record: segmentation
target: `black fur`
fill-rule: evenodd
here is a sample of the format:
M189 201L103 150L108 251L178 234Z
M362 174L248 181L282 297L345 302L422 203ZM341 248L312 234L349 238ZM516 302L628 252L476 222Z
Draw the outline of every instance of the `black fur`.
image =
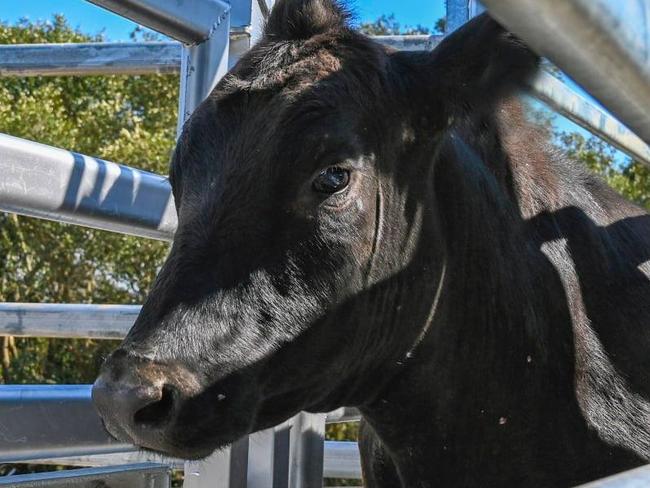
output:
M133 329L119 350L107 362L96 388L99 408L111 433L145 447L182 457L201 457L247 433L275 425L301 410L323 412L342 406L359 406L364 416L361 445L364 473L368 487L552 487L571 486L639 465L650 459L649 297L650 222L645 212L622 198L548 144L546 133L528 124L516 94L537 69L538 58L486 15L476 19L444 41L432 54L388 51L346 26L347 12L331 0L279 0L260 44L247 54L191 117L179 142L170 172L180 221L171 252ZM352 183L342 193L328 196L312 191L312 178L331 165L349 169ZM154 389L153 405L111 408L105 398L134 398L132 385Z

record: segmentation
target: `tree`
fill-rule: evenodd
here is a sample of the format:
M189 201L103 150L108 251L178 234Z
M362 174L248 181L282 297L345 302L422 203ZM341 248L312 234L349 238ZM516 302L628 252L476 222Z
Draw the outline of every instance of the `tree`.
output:
M611 186L622 195L629 199L650 210L650 168L631 158L622 156L611 146L602 140L595 137L586 138L580 134L574 133L561 132L556 135L560 145L569 156L582 162L591 170L599 175Z
M447 22L446 17L441 17L443 18L438 19L434 25L434 31L439 34L443 34L446 32Z
M126 76L31 78L0 78L0 132L6 133L157 172L166 173L170 153L174 143L179 76ZM0 301L11 302L79 303L110 303L133 304L141 303L167 251L165 243L7 214L0 214ZM92 383L103 356L116 346L114 342L82 340L17 339L5 336L2 340L2 381L6 383ZM62 16L55 16L52 22L34 23L23 21L13 26L0 23L0 43L90 42L103 40L101 36L90 36L70 28Z

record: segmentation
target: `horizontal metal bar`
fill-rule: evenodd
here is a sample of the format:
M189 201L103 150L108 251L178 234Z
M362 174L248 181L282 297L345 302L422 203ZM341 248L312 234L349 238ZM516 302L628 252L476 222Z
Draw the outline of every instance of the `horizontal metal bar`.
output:
M360 456L358 445L356 442L326 441L324 455L324 477L329 478L362 479Z
M600 0L484 0L485 5L496 18L541 54L549 59L578 83L643 140L650 143L650 1L646 0L615 2Z
M0 486L9 487L32 488L57 488L78 487L82 488L97 487L126 488L168 488L170 484L170 471L168 466L148 463L142 464L82 469L0 477Z
M0 77L65 76L126 75L173 74L180 72L182 44L174 41L166 42L122 43L76 43L54 44L24 44L0 45ZM230 36L229 67L232 68L250 45L250 34L231 30Z
M169 184L166 178L110 162L2 134L0 134L0 175L0 211L4 211L156 239L170 240L176 227L176 214Z
M80 338L103 339L120 339L124 337L133 324L139 313L141 307L134 305L109 305L63 304L14 303L0 303L0 335L32 337Z
M162 464L174 469L183 470L185 461L180 459L170 458L165 457L159 454L148 451L130 451L128 452L120 452L108 454L84 455L68 457L60 457L45 459L30 460L28 464L45 465L55 465L77 467L98 467L145 463L153 463Z
M582 127L604 139L612 145L633 158L650 166L650 147L640 138L610 115L568 87L559 80L550 74L543 72L532 82L531 87L535 97L546 103L553 109Z
M144 43L90 43L68 44L20 44L0 46L0 76L64 76L87 75L109 75L113 74L130 75L178 72L181 58L181 44L176 42Z
M434 35L435 36L424 35L384 35L382 36L372 36L373 40L381 44L398 50L413 51L426 51L431 50L440 43L444 36Z
M119 442L106 433L91 403L90 386L86 385L1 385L0 390L0 462L14 462L57 457L130 451L133 447Z
M650 465L648 465L596 481L582 485L577 488L645 488L650 486Z
M214 28L228 12L230 8L228 3L217 0L87 0L92 3L107 10L187 44L197 44L209 38Z
M141 451L99 455L67 457L30 461L30 464L48 464L81 467L89 467L94 466L98 467L147 462L162 464L174 469L183 469L184 464L183 460L167 458L153 453ZM325 441L324 454L324 477L329 478L361 479L360 457L357 442Z
M349 407L342 407L327 414L326 421L327 424L339 423L352 422L356 422L361 420L361 414L357 408Z

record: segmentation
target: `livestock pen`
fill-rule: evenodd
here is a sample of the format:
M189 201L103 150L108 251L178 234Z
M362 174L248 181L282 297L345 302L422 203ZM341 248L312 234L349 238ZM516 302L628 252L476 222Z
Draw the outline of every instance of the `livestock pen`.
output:
M254 434L201 462L187 462L147 455L116 441L106 434L90 402L90 386L54 385L0 386L0 462L35 462L88 467L77 470L5 477L0 486L96 486L97 481L113 486L168 486L170 469L184 469L186 487L312 487L321 485L323 478L361 478L359 454L355 443L324 441L325 423L359 420L357 412L344 409L326 415L303 413L273 429ZM530 84L531 93L554 109L636 159L650 165L650 121L650 29L650 1L628 2L616 12L603 0L485 0L485 4L500 21L572 77L610 110L622 123L546 71ZM0 47L0 76L131 74L181 72L178 128L226 72L261 36L263 21L272 5L264 0L90 0L96 4L168 36L178 42L113 44L9 45ZM10 136L0 134L0 210L148 238L171 241L176 227L176 211L166 177ZM118 305L41 304L0 303L0 333L13 336L112 339L123 337L134 321L140 307ZM452 31L485 8L475 0L447 0L447 33ZM442 36L378 36L375 40L398 49L432 50ZM643 486L650 483L650 470L644 468L599 482L593 486ZM624 23L638 22L634 29Z

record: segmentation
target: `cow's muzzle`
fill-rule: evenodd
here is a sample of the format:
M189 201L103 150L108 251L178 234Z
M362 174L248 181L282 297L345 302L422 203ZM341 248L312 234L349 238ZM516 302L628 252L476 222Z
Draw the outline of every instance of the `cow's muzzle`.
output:
M178 416L181 404L201 389L195 375L178 365L161 364L132 354L122 349L118 349L108 358L92 388L92 398L108 432L120 440L150 449L164 451L169 449L169 433L173 428Z

